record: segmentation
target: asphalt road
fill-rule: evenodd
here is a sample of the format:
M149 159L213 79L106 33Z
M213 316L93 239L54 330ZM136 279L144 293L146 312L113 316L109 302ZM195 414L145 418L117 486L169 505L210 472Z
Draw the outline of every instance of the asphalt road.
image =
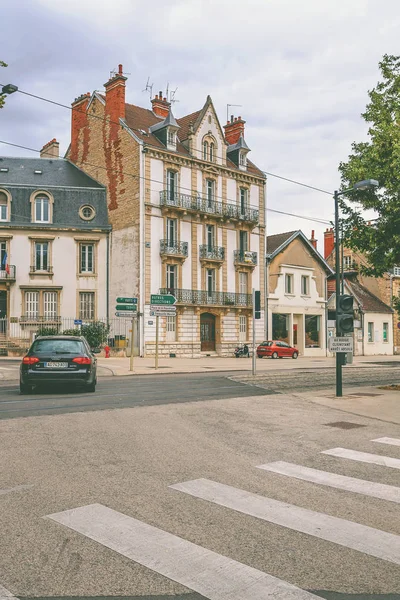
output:
M317 369L302 369L264 372L254 378L246 371L242 372L170 375L154 375L119 377L100 377L95 394L72 390L66 393L64 389L57 388L37 390L33 395L21 396L17 384L13 382L3 383L0 387L0 419L47 414L55 414L163 404L187 402L269 394L317 389L335 389L335 369L322 367ZM376 385L390 383L400 383L400 366L398 362L391 364L372 364L358 369L348 368L343 369L344 388L361 385Z

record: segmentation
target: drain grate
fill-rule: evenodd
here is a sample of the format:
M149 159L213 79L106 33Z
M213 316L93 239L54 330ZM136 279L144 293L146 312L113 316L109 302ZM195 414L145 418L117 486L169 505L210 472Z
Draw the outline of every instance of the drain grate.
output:
M344 421L340 421L338 422L334 422L326 424L324 425L327 426L334 427L344 429L352 429L356 428L365 427L366 425L349 422Z

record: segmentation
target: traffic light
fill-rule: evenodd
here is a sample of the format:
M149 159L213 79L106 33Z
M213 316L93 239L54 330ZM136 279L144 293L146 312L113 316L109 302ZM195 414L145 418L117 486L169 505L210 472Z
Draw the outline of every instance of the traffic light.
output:
M346 294L339 296L337 300L336 315L336 328L337 334L343 335L354 331L354 311L353 306L354 300L353 296Z
M260 291L255 291L255 305L254 309L255 313L255 319L260 319L261 317L261 295Z

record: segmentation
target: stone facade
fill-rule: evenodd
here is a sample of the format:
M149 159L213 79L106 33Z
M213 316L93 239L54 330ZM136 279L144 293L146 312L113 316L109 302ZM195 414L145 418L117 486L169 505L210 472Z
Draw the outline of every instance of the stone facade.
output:
M202 352L231 355L239 340L249 342L252 310L251 292L253 288L262 291L262 319L257 321L257 341L262 341L264 332L265 175L246 158L249 149L244 141L244 120L232 118L222 129L210 97L200 111L175 120L168 100L160 93L153 99L151 108L146 109L125 103L125 77L120 69L105 85L105 95L96 92L82 96L73 102L70 159L107 187L109 219L113 229L111 237L111 266L110 307L118 296L137 296L139 310L138 345L142 356L155 353L156 319L150 312L150 295L171 292L177 297L177 315L175 321L161 317L159 321L160 355L198 356Z

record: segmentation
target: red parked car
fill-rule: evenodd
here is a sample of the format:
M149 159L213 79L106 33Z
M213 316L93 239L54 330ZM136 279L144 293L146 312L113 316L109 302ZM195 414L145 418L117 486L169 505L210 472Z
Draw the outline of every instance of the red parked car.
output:
M278 340L276 341L265 341L257 347L257 357L260 358L264 357L264 356L273 358L273 359L285 357L290 357L296 360L299 354L297 349L289 345L283 341Z

